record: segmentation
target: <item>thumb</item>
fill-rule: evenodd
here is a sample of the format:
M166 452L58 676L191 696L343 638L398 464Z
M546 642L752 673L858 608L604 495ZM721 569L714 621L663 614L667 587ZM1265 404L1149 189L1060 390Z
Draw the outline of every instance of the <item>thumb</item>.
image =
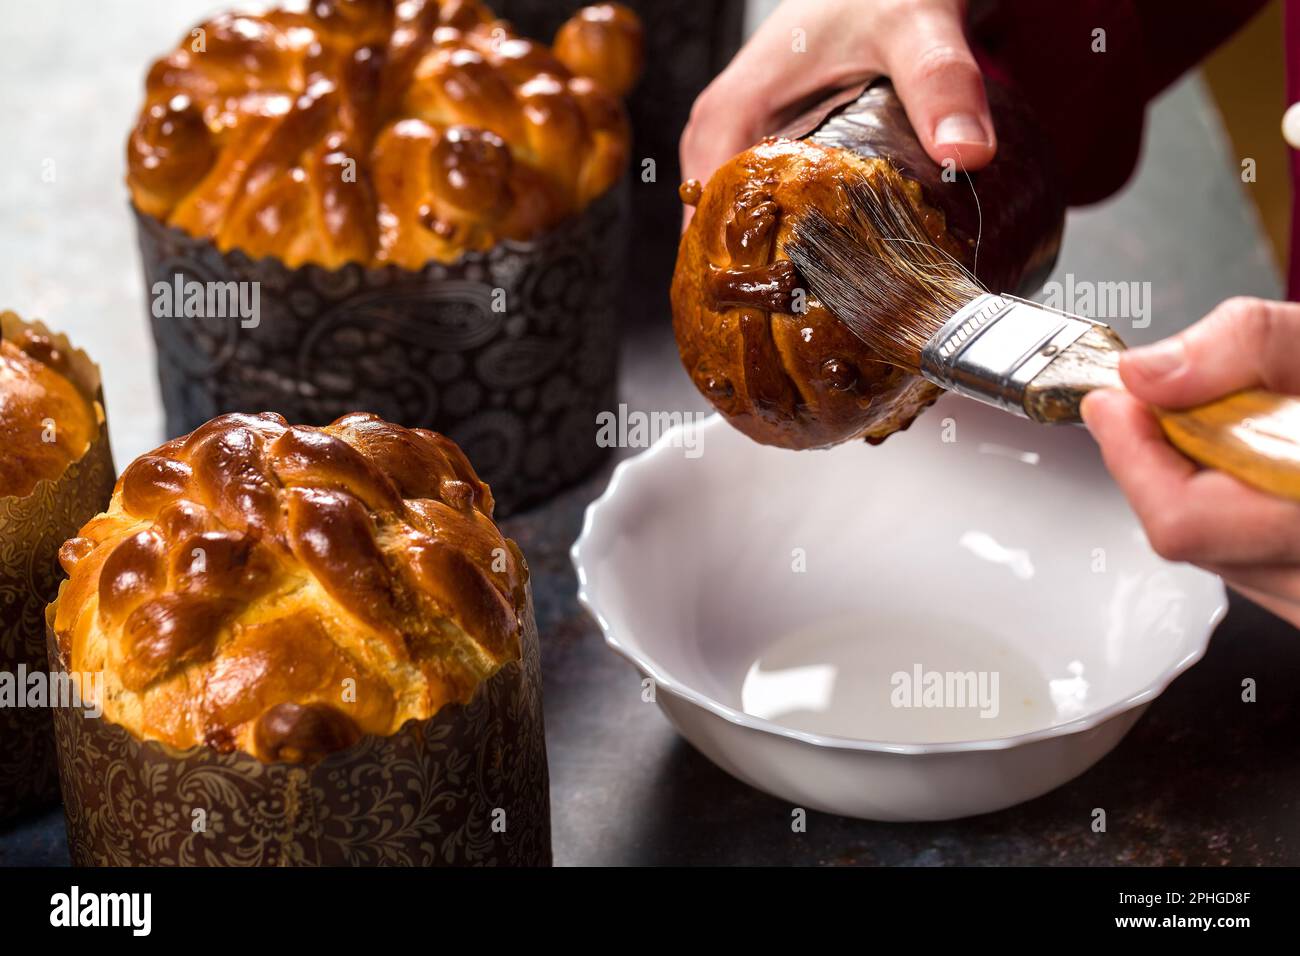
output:
M1300 394L1300 365L1294 358L1300 351L1300 305L1245 298L1236 298L1225 301L1199 322L1178 335L1156 343L1124 352L1120 359L1120 374L1126 388L1139 400L1174 410L1200 404L1246 388L1263 387L1286 394Z
M958 4L926 4L911 19L906 27L881 39L881 52L895 87L921 143L936 164L952 159L960 169L975 170L987 165L996 152L996 139L981 72L965 40Z

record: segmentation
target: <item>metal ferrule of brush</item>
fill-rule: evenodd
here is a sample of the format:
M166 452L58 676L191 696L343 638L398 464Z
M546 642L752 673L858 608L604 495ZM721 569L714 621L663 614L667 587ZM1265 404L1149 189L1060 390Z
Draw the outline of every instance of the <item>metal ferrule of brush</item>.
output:
M1020 300L996 294L982 294L960 309L928 340L921 352L921 375L942 388L1006 409L1023 417L1028 417L1024 404L1026 387L1041 371L1096 323Z

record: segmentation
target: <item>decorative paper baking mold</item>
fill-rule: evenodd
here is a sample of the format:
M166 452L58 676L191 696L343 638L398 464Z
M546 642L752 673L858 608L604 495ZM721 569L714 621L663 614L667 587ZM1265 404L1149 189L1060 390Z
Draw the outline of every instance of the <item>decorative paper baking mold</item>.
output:
M17 677L20 665L28 674L46 671L44 609L57 593L61 574L56 554L64 542L75 535L84 523L108 506L115 478L105 416L99 370L84 353L72 347L65 336L52 333L40 322L24 322L11 312L0 313L0 334L11 339L29 328L48 336L70 357L71 377L83 394L94 399L100 430L83 455L56 480L43 480L25 497L0 497L0 670ZM51 719L49 707L0 707L0 820L56 801L58 793Z
M521 662L511 662L482 684L468 705L447 705L430 719L409 721L391 737L369 736L313 765L262 762L241 751L222 753L203 745L182 751L156 741L140 740L120 726L72 707L55 710L55 729L70 851L73 865L230 866L396 865L413 866L470 865L550 866L551 860L549 787L542 709L539 648L529 591ZM52 627L55 604L46 615L50 658L66 664Z
M626 179L581 214L533 241L504 241L485 253L472 253L451 264L431 263L417 272L390 266L375 269L352 263L335 271L311 264L293 270L271 257L254 260L238 250L222 254L209 239L192 237L134 209L149 302L156 282L258 282L260 315L256 327L245 328L238 317L158 318L149 308L169 436L183 435L221 413L276 411L293 423L322 425L353 411L373 412L394 423L439 431L457 441L494 492L500 517L547 498L591 473L608 451L596 445L597 413L616 408L620 316L618 302L626 256Z

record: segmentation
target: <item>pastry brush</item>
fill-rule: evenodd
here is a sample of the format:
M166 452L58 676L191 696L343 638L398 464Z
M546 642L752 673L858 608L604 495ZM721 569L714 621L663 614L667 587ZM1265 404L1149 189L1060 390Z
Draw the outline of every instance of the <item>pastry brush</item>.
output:
M987 292L970 271L932 241L914 204L891 177L881 175L848 184L848 205L833 218L812 207L797 219L784 251L805 279L809 291L883 360L917 373L938 386L1042 423L1079 422L1082 397L1094 389L1121 386L1117 362L1126 345L1109 326L1011 296ZM1251 388L1187 410L1152 409L1169 441L1193 461L1222 471L1271 494L1300 501L1300 399Z

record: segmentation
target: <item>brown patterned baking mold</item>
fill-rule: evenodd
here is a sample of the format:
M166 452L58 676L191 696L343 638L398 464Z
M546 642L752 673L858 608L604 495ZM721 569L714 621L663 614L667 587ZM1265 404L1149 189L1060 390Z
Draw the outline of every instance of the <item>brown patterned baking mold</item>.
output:
M57 558L59 548L89 519L105 508L111 496L115 478L103 401L99 370L85 353L73 348L65 336L51 332L40 322L25 322L10 311L0 313L0 333L11 340L28 328L46 336L69 358L70 377L86 397L93 399L100 429L82 456L57 479L39 481L29 494L19 497L0 497L0 669L16 678L20 668L27 674L47 671L44 614L46 605L56 596L62 575ZM55 802L59 793L50 708L0 706L0 820Z
M446 705L430 719L409 721L391 737L368 736L314 764L266 763L238 750L226 753L204 746L180 750L155 741L138 739L122 727L73 707L55 709L54 722L70 852L74 866L549 866L552 862L548 773L543 722L539 647L530 589L519 661L512 661L480 685L469 704ZM47 610L47 641L51 660L67 667L52 627L56 603Z
M160 318L148 307L169 437L183 434L226 412L274 411L297 423L323 425L350 412L367 411L403 426L428 428L448 435L466 452L495 495L499 517L545 500L594 471L609 452L597 444L596 415L616 407L620 323L619 294L625 267L627 179L562 226L530 241L504 241L485 253L469 253L453 264L431 262L418 272L395 267L369 268L354 263L334 271L310 264L293 270L274 258L252 259L238 250L223 254L210 240L192 237L134 209L148 301L157 282L257 282L260 308L256 328L236 318Z

